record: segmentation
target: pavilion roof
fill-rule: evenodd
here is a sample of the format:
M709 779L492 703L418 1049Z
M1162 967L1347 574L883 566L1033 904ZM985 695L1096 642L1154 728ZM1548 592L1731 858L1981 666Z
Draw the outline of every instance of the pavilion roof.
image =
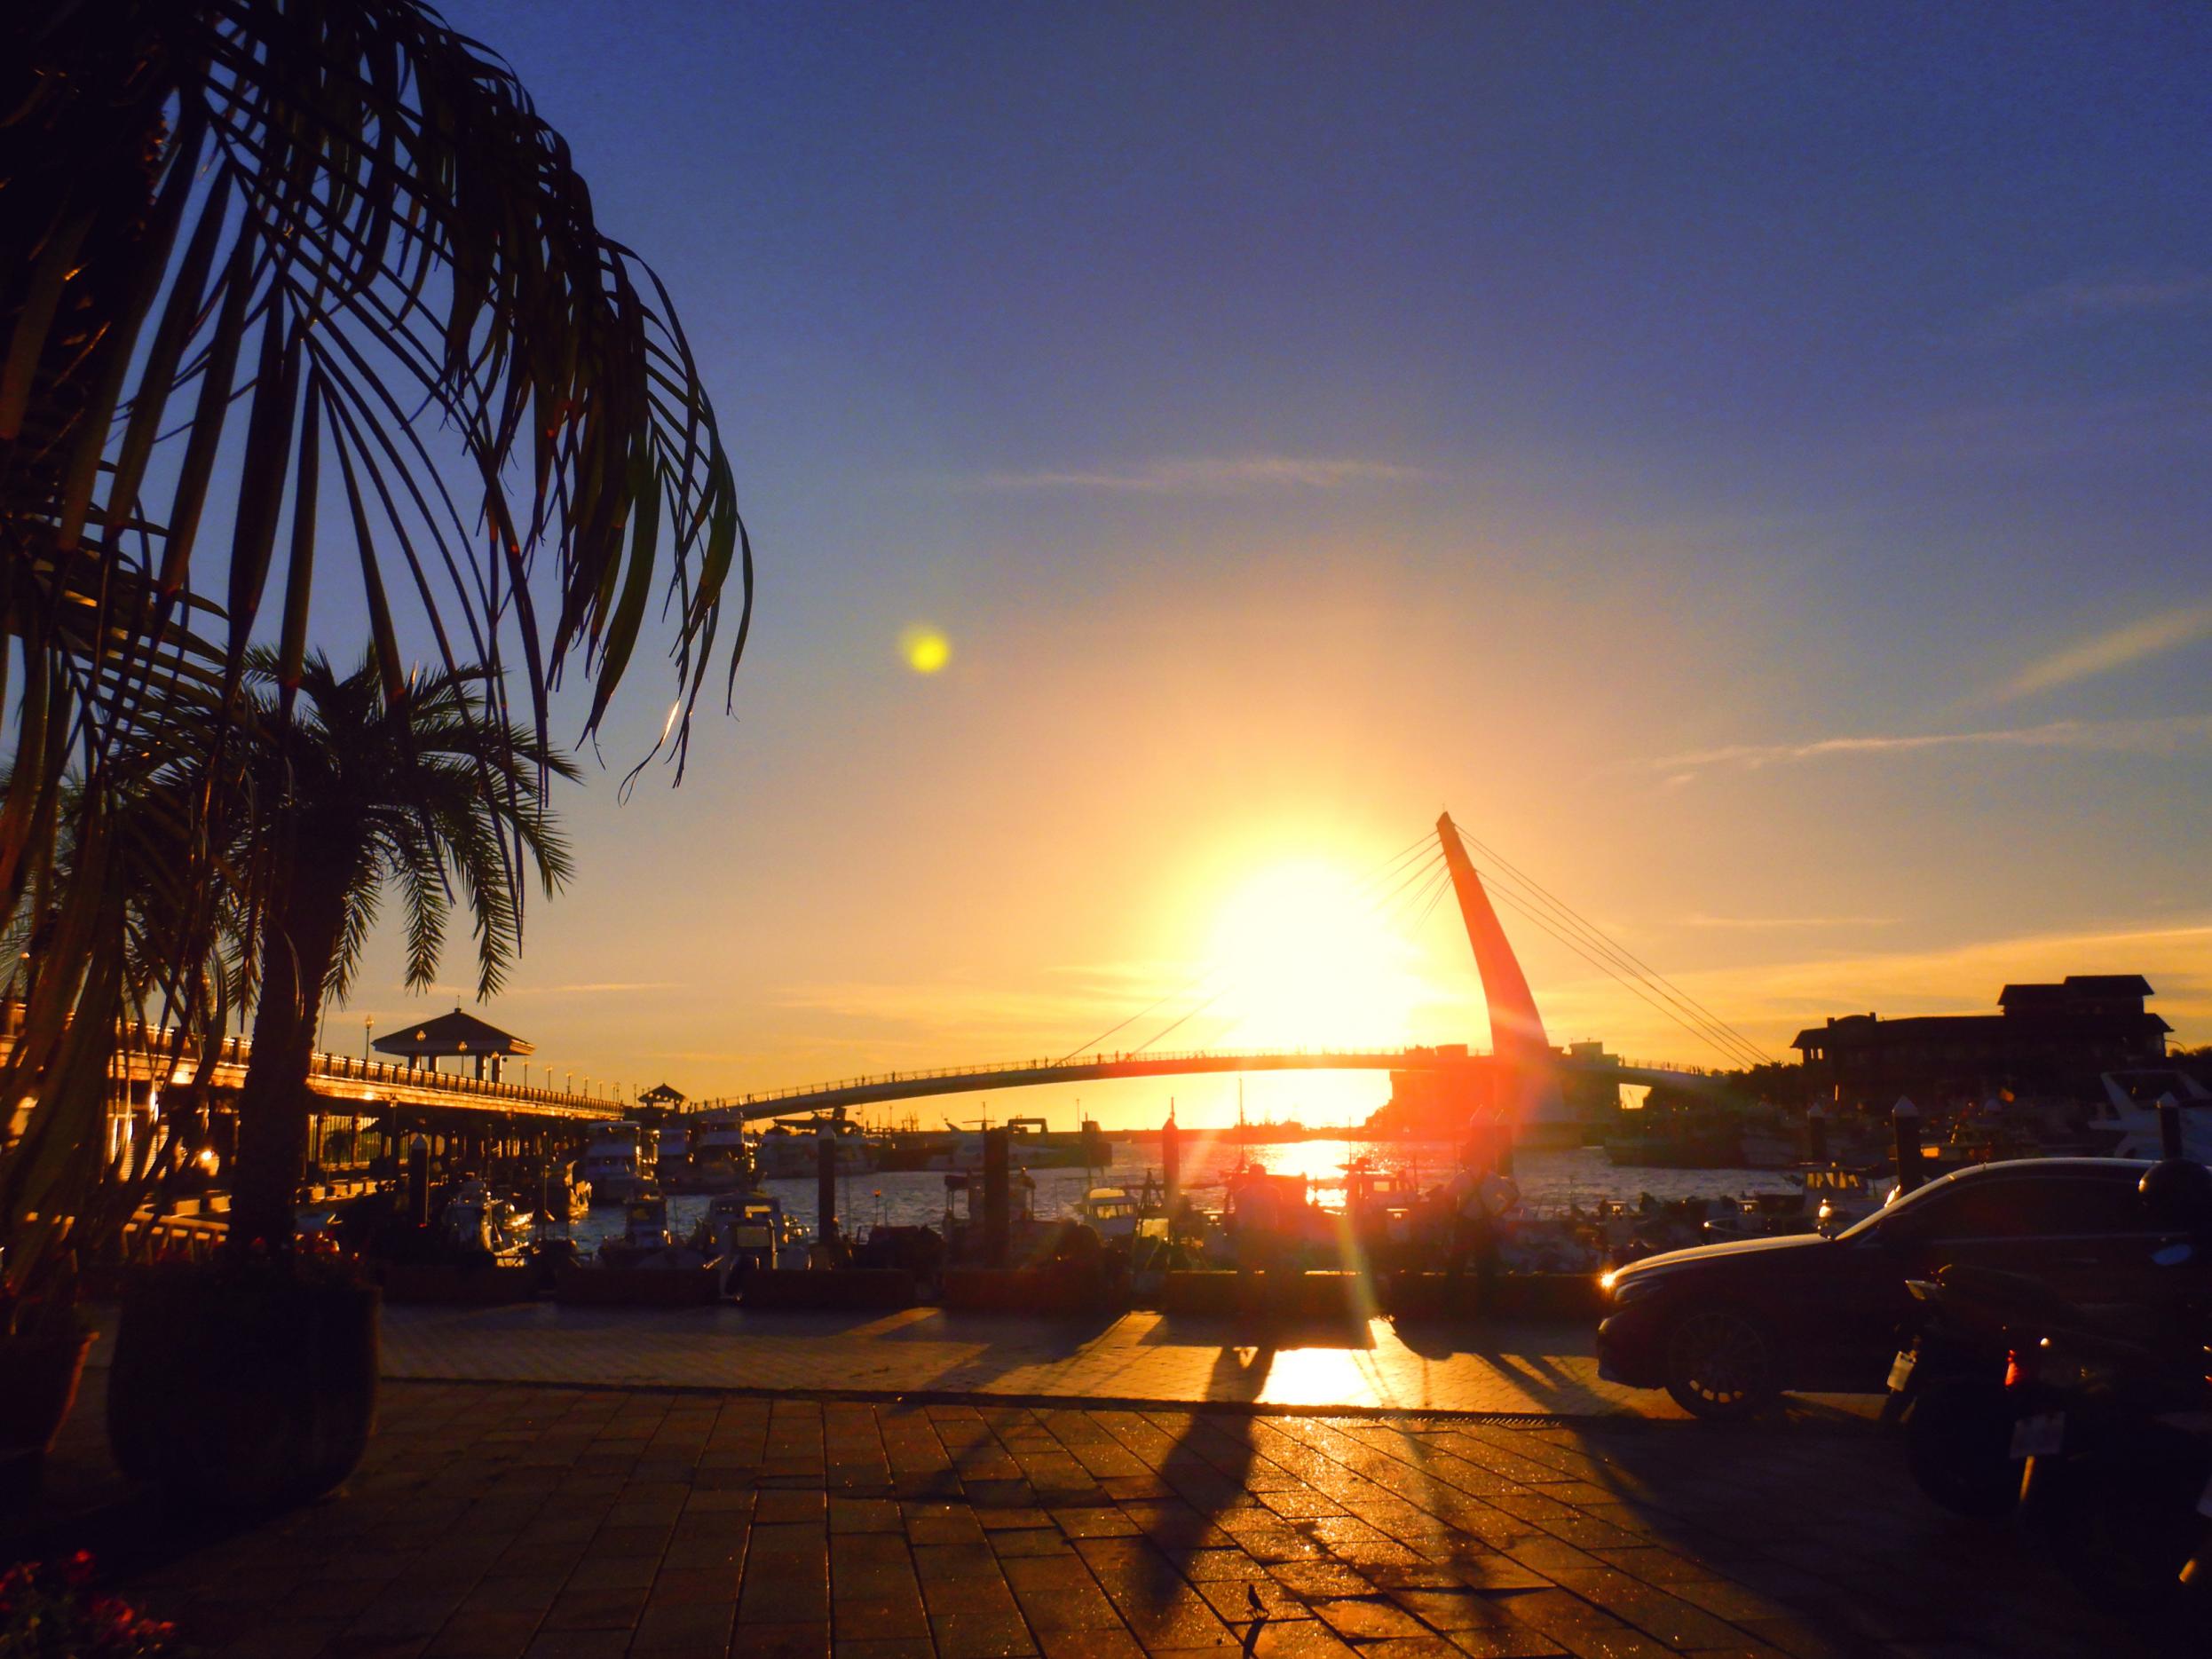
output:
M644 1092L636 1098L642 1104L675 1105L684 1103L689 1098L680 1091L674 1088L665 1081Z
M451 1012L409 1024L392 1036L375 1039L373 1047L380 1052L399 1055L525 1055L534 1053L534 1045L457 1008Z

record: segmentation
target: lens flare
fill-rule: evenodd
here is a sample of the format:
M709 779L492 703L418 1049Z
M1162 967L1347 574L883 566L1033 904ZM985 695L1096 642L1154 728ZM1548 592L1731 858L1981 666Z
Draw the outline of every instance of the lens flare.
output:
M902 634L899 642L900 653L909 668L916 674L928 675L936 674L947 666L952 653L950 643L941 631L925 622L909 626Z

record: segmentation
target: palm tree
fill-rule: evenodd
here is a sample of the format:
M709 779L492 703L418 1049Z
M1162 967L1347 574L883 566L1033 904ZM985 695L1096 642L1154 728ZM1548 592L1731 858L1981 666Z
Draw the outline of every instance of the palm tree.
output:
M257 707L248 729L256 826L236 852L241 881L265 914L249 944L260 965L250 1058L238 1103L239 1142L233 1181L232 1238L281 1250L292 1237L295 1199L306 1162L311 1051L323 999L346 994L386 887L396 889L404 910L407 983L420 988L434 981L457 895L475 921L479 996L495 993L520 944L520 920L506 877L517 855L535 865L549 894L571 875L570 857L536 787L541 776L575 777L573 764L527 731L488 717L478 675L427 675L396 702L387 698L373 655L342 677L320 652L304 663L297 706L288 712L279 660L265 652L250 658L245 682Z
M751 557L713 411L666 292L638 258L599 227L588 187L508 67L416 0L59 0L0 11L0 686L15 763L0 800L0 926L38 918L41 959L15 1044L0 1063L0 1100L36 1095L53 1141L96 1138L105 1105L119 967L111 897L59 862L73 846L80 873L104 869L105 827L129 810L149 722L198 732L194 804L177 883L186 895L151 993L154 1017L200 1032L218 1025L203 968L219 933L217 812L226 747L249 713L248 653L273 641L279 707L288 712L304 675L310 599L351 589L365 615L385 707L407 700L408 661L478 667L490 716L510 724L510 685L545 750L548 689L577 668L592 684L583 737L596 731L660 589L676 691L661 743L681 777L691 715L723 638L732 676L750 620ZM61 1164L0 1130L0 1299L22 1294L57 1259L59 1234L28 1216L70 1212ZM493 841L513 909L524 892L505 845ZM735 636L722 635L722 598L736 576Z

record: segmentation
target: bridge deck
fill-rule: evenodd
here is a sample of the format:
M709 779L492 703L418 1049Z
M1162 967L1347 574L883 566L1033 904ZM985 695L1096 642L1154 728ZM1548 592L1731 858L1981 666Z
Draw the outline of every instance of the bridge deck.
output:
M713 1108L751 1119L976 1091L1142 1078L1303 1070L1439 1070L1491 1063L1489 1055L1417 1047L1395 1049L1222 1051L1100 1055L1063 1060L1035 1060L908 1072L891 1072L712 1102ZM1602 1065L1561 1059L1560 1070L1632 1084L1707 1082L1709 1074L1684 1068L1624 1063Z
M572 1093L319 1052L312 1056L308 1087L338 1110L352 1109L364 1115L392 1106L474 1110L488 1114L590 1120L617 1118L626 1110L621 1103ZM143 1025L127 1029L115 1063L117 1080L234 1091L242 1085L251 1045L241 1038L225 1038L202 1074L199 1055L189 1053L172 1071L168 1061L170 1033ZM20 1008L11 1007L0 1036L0 1058L12 1052L19 1032Z

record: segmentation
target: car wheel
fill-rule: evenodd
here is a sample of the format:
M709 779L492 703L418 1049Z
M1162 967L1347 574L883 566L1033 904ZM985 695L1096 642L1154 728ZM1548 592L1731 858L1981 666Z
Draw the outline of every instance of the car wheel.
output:
M1734 1307L1713 1307L1690 1310L1674 1321L1666 1339L1664 1386L1671 1397L1692 1415L1707 1420L1733 1421L1750 1418L1770 1404L1778 1390L1775 1345L1765 1326L1750 1314Z

